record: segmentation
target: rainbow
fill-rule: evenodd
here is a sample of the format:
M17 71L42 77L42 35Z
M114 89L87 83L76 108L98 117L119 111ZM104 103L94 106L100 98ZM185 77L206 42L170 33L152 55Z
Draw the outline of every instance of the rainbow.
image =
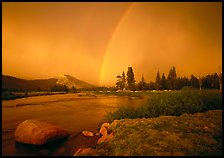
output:
M100 74L100 79L99 83L102 87L103 86L103 82L106 69L105 66L107 62L108 58L109 51L114 40L114 38L118 31L122 23L127 15L129 14L135 3L133 3L135 2L131 3L122 16L116 26L108 43L108 46L107 47L104 55L102 64Z

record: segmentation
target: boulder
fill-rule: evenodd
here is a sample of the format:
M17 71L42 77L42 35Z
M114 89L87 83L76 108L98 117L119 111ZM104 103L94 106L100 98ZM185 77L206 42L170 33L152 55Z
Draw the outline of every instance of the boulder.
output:
M18 125L16 130L15 133L15 141L18 142L28 144L38 145L42 145L52 141L64 138L68 136L69 134L67 131L57 126L43 121L31 120L26 120Z
M89 136L90 137L94 136L94 133L89 131L82 131L82 134L85 136Z
M92 156L96 155L96 153L94 149L90 148L79 148L73 156Z

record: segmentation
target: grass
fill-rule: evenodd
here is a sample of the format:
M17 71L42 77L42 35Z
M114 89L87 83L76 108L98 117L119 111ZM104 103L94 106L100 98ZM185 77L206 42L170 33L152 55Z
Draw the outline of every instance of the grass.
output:
M94 93L101 94L109 95L124 96L135 97L139 97L143 95L147 95L157 93L155 92L160 93L159 91L134 91L136 92L128 91L119 92L111 91L102 91L100 92L96 92Z
M149 118L158 117L162 115L165 116L180 116L180 115L185 113L189 113L194 114L192 113L207 111L209 110L222 109L222 94L220 91L216 90L179 90L181 91L176 91L159 93L155 93L149 97L147 103L137 108L130 108L126 106L119 106L117 110L115 112L111 112L107 114L104 120L105 121L111 122L116 119L132 118Z
M2 92L2 99L5 100L11 100L19 98L30 97L35 96L50 95L60 94L64 94L66 92L47 92L49 91L38 92L32 91L34 92L16 92L4 91L6 92Z
M103 156L222 156L222 110L213 110L202 113L188 114L184 114L180 116L161 116L156 118L152 118L125 119L119 120L116 126L109 126L109 131L114 133L114 137L110 141L103 144L97 146L96 150L98 155Z

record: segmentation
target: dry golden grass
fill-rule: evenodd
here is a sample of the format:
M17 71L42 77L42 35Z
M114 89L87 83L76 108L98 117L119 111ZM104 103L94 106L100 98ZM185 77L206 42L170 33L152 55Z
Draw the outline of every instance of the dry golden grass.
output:
M112 140L97 147L97 151L98 155L137 155L160 156L177 156L181 155L188 156L193 156L198 155L203 156L222 155L222 110L212 110L202 113L188 114L184 114L180 116L161 116L157 118L139 119L127 119L119 120L117 125L109 128L111 132L113 132L116 134Z

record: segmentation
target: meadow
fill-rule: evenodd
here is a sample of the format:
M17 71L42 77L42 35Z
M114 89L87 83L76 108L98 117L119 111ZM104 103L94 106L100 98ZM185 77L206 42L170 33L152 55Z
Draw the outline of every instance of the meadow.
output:
M129 118L133 119L136 118L152 118L162 116L180 116L181 114L188 113L192 114L198 112L202 112L210 110L222 109L222 93L218 90L188 90L183 89L185 90L173 91L165 91L154 93L151 92L149 93L146 92L144 93L150 95L149 98L146 103L136 108L125 106L119 106L117 110L114 112L107 113L106 118L105 116L105 121L111 122L116 119L120 119ZM144 94L142 93L133 93L134 96L138 96Z

